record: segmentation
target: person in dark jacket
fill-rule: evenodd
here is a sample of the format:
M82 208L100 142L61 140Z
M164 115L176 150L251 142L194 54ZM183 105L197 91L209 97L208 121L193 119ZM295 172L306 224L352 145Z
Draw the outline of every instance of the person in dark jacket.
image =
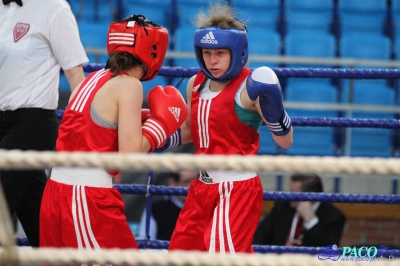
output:
M295 202L283 201L277 201L272 209L260 222L254 236L253 244L260 245L308 246L321 247L334 244L339 245L343 231L346 219L344 214L338 209L330 203L322 202L299 201ZM317 174L295 174L291 176L291 183L290 188L291 192L323 192L323 187L321 179Z

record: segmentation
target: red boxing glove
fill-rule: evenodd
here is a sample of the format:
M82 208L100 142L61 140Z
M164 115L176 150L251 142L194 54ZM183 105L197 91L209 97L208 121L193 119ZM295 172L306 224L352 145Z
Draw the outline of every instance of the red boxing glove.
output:
M164 143L167 137L171 136L174 132L178 130L185 120L187 116L188 112L186 104L180 92L173 86L168 86L164 87L160 86L156 86L148 93L148 104L151 114L144 124L142 128L143 135L148 139L151 145L150 152L159 147Z

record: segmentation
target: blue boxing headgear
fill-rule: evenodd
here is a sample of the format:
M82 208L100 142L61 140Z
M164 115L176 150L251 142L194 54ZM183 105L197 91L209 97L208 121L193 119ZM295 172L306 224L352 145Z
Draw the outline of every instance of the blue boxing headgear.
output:
M247 33L245 29L229 28L231 29L224 29L217 27L207 27L196 30L194 37L194 45L196 57L201 69L208 78L217 82L227 82L238 75L246 64L248 57L248 46ZM207 69L202 55L202 48L209 49L217 49L226 48L230 50L231 54L231 63L227 72L218 78L213 77Z

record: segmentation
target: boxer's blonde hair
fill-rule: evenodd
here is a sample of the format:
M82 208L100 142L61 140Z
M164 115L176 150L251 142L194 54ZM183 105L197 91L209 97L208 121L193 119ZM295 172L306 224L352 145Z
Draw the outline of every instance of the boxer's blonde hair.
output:
M196 17L193 22L198 28L203 28L213 26L218 27L222 29L231 29L229 28L245 29L245 24L241 21L240 21L235 17L235 13L232 7L226 4L222 4L218 2L210 4L208 8L208 13L200 11Z

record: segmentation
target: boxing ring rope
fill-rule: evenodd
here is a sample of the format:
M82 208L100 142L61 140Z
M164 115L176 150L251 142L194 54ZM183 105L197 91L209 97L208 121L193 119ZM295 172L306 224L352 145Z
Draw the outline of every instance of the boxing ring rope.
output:
M58 265L63 264L74 264L81 263L85 264L96 263L103 265L109 264L120 265L200 265L240 266L290 266L294 265L303 266L326 265L337 266L339 262L328 260L320 261L311 255L303 254L293 254L289 256L285 256L277 254L237 254L233 256L228 254L211 254L193 251L192 252L172 251L167 253L161 252L153 253L155 252L144 250L140 251L134 250L119 250L117 249L89 251L77 250L75 249L35 248L31 250L17 250L17 257L6 260L4 252L0 252L0 261L1 265L11 265L30 264L34 263ZM371 265L370 261L346 261L346 265ZM373 265L382 266L394 265L392 261L374 261Z
M0 150L0 169L45 169L55 166L78 167L96 167L108 169L141 170L167 170L171 171L208 169L209 170L228 170L241 171L251 169L255 171L261 171L274 172L278 171L285 172L298 172L303 173L311 171L317 173L331 173L393 175L400 175L400 158L372 158L341 156L342 157L326 156L321 157L315 156L296 156L274 155L211 155L173 154L172 157L170 153L160 154L117 153L75 152L45 152L10 150L12 151Z
M318 173L400 175L400 158L333 157L268 155L240 156L236 155L220 156L181 154L134 154L79 152L42 152L14 150L10 151L0 150L0 169L46 169L56 166L79 167L99 167L109 169L160 171L201 170L233 170L238 171L251 169L255 171L278 172L313 172ZM36 263L43 264L72 264L79 263L159 265L307 265L332 265L337 262L326 258L322 261L311 255L320 254L324 248L316 247L253 246L257 254L237 254L233 256L225 254L211 254L199 252L160 252L145 250L146 248L157 249L167 249L169 241L136 240L143 250L122 250L80 251L73 249L55 249L49 248L17 249L17 246L27 245L27 239L10 237L11 220L1 214L0 225L0 242L3 247L0 251L0 265L15 265ZM393 69L305 69L273 68L278 77L374 79L400 79L400 71ZM333 202L400 204L400 196L395 195L332 194L320 193L264 192L264 200L308 200ZM372 127L392 129L400 129L400 120L390 119L307 118L300 118L294 117L293 126L354 127ZM148 185L114 185L122 193L161 195L186 195L188 189ZM197 68L185 68L163 67L158 74L171 77L187 78L197 73ZM89 64L84 66L85 73L104 68L103 64ZM400 250L383 251L382 255L400 255ZM345 261L350 264L366 265L369 261ZM5 213L4 198L0 196L0 212ZM376 265L389 265L390 261L374 261ZM400 114L400 108L394 107L389 111ZM63 110L57 110L57 117L62 118ZM291 252L290 256L281 255Z
M300 56L278 55L249 54L248 58L250 62L257 62L266 64L270 63L277 64L285 64L308 65L321 65L329 67L334 66L341 66L346 67L350 66L350 68L357 67L368 67L393 68L400 68L400 61L396 60L384 60L370 59L348 58L342 58L310 57ZM171 51L167 51L165 58L168 59L190 59L197 60L193 52ZM102 56L108 56L107 50L103 48L91 47L86 47L85 49L88 54L92 54Z
M400 129L400 120L396 119L380 119L358 118L340 118L318 117L313 118L309 117L292 117L292 125L295 126L323 127L343 127L366 128L375 128L396 129ZM64 113L64 110L57 110L56 113L58 119L61 119Z
M249 169L286 172L299 171L331 172L335 169L341 169L337 172L350 173L363 173L396 174L400 173L400 159L364 158L348 158L344 161L337 157L327 159L322 157L280 156L218 156L166 154L120 154L116 153L104 154L82 153L77 152L71 153L20 151L14 151L0 151L0 168L13 169L47 168L52 165L63 166L72 166L134 169L153 170L165 167L170 170L188 169L197 168L202 169L237 170ZM14 259L23 264L30 263L46 263L57 264L77 262L85 263L96 262L101 264L110 263L120 264L125 263L131 264L140 263L150 265L167 262L173 265L180 265L184 263L191 265L239 265L295 265L320 265L321 261L309 255L323 252L322 248L296 247L283 247L271 246L259 251L267 254L263 257L241 254L231 257L223 254L213 255L198 253L157 253L157 256L135 251L110 250L106 251L86 251L45 249L17 250L13 253L0 252L0 262L8 263ZM330 201L329 196L318 193L305 193L304 196L308 199L324 200L322 197ZM286 193L272 193L270 199L286 199L280 195L290 195L296 201L295 195ZM168 242L153 242L151 248L165 248ZM298 257L293 255L285 258L276 254L288 253L309 253ZM138 244L145 246L146 240L138 240ZM145 193L147 189L142 186L138 189ZM394 196L394 204L398 201L398 197ZM379 265L387 265L382 261L378 261ZM127 158L121 164L119 160L123 158ZM290 165L297 165L292 170ZM177 191L185 194L186 190ZM381 169L378 173L373 169ZM345 165L354 167L341 167ZM16 258L10 257L12 253ZM368 202L373 202L371 197ZM363 262L357 262L361 266ZM173 191L172 187L167 189Z
M293 78L330 78L353 79L400 79L400 69L358 69L328 68L270 68L275 72L278 77ZM192 67L173 67L163 66L158 73L159 76L166 76L176 78L189 78L196 74L201 69ZM106 64L101 64L99 63L95 64L85 64L83 67L84 71L89 73L104 68Z
M289 192L264 191L263 200L268 201L277 201L281 200L286 201L313 201L328 202L355 203L400 204L400 195L380 195L358 194L327 193L302 192L292 193L294 192ZM145 194L149 193L155 196L167 196L169 195L186 196L188 189L186 188L155 185L151 185L148 190L147 185L135 185L117 184L113 186L122 194Z

